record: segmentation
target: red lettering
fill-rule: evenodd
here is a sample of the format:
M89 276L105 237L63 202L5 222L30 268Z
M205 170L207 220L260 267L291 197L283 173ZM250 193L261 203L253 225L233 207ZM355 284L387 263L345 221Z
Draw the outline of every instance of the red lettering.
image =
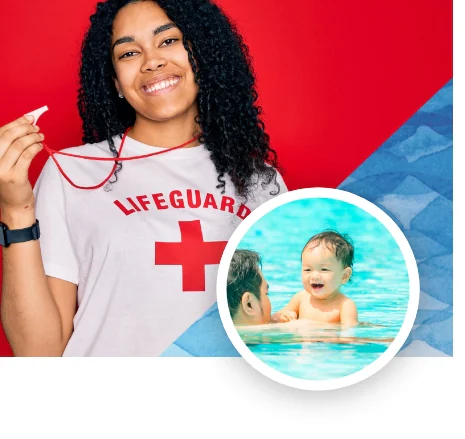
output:
M195 203L193 200L192 195L192 191L193 190L189 189L187 191L187 200L188 206L192 208L196 208L200 207L201 203L201 195L199 190L195 190Z
M226 207L230 211L228 212L233 213L233 208L235 201L233 198L225 196L222 197L221 210L226 211Z
M132 199L133 198L128 197L127 199L131 205L135 208L136 211L140 212L141 210L138 206Z
M184 201L182 198L182 192L178 190L175 190L170 193L169 197L171 205L175 208L185 208Z
M166 202L163 197L163 195L162 193L158 193L152 195L154 201L156 205L159 210L168 209L168 205L162 203L166 203Z
M143 196L138 196L136 197L140 204L142 208L146 211L148 210L147 206L151 204L150 203L147 199L147 195L141 195Z
M115 202L114 200L114 204L127 216L135 212L135 210L133 209L130 210L126 209L120 201L116 200Z
M203 207L206 208L210 207L211 205L214 209L218 209L216 201L213 195L209 193L207 193Z
M236 215L240 218L243 219L244 219L251 213L251 209L246 206L247 205L242 204L241 205Z

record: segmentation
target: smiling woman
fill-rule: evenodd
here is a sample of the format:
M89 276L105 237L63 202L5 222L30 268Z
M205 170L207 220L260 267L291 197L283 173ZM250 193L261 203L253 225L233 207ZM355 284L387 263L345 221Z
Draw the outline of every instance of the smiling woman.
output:
M194 79L194 74L188 59L188 53L182 44L183 36L178 27L170 21L163 10L152 2L146 2L129 4L117 14L113 24L112 41L113 45L112 62L115 73L115 84L120 96L124 96L129 105L135 110L137 119L133 135L150 144L155 139L147 137L147 125L160 124L176 116L176 124L172 124L172 132L186 140L192 137L195 131L198 135L199 128L194 120L198 113L196 100L198 92L198 87Z
M29 119L22 118L0 128L0 204L5 238L18 237L4 244L2 322L15 355L122 356L155 356L170 353L170 345L216 303L216 271L223 249L236 226L257 206L287 189L277 169L277 160L261 120L248 49L227 17L210 0L173 0L147 1L110 0L99 3L83 43L78 105L83 124L85 145L65 151L100 158L114 158L114 163L102 160L84 161L68 155L60 159L60 165L74 181L87 183L110 173L111 178L105 187L84 191L64 182L51 159L46 164L33 191L28 180L28 169L44 138ZM230 348L226 338L206 336L195 342L204 344L203 353L221 355ZM126 162L122 171L121 159L163 151L169 153ZM40 218L41 235L27 233L32 223L37 231Z

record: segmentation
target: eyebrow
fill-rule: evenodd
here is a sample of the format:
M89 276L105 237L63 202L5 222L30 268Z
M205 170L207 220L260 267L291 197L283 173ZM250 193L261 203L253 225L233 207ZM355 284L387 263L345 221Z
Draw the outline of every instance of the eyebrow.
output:
M163 32L172 28L176 28L177 26L173 23L167 23L158 27L153 31L153 35L155 36ZM133 42L136 40L133 36L125 36L116 40L112 46L112 52L116 46L124 43Z

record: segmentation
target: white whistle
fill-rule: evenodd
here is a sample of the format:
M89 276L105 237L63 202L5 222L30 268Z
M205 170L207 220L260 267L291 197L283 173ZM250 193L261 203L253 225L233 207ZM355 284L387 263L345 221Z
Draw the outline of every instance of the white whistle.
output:
M34 120L33 125L36 125L38 120L41 115L47 111L48 111L48 106L45 106L38 109L24 115L26 116L30 115L34 117Z

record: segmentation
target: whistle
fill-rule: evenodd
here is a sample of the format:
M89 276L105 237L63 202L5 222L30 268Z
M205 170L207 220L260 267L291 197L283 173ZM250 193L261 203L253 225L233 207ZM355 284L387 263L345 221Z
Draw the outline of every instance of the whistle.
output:
M34 120L33 125L36 125L38 120L41 115L47 111L48 111L48 106L44 106L27 114L24 115L26 116L30 115L34 117Z

